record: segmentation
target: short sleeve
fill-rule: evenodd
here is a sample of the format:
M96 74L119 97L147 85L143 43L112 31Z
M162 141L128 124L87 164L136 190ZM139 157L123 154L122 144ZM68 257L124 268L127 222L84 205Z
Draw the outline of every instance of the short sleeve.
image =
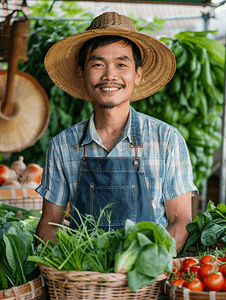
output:
M68 202L69 198L69 189L67 181L65 176L62 159L60 154L58 150L59 149L54 143L54 138L50 142L47 152L45 162L41 184L36 189L37 193L49 201L59 206L66 206Z
M166 159L166 170L165 175L163 179L163 200L165 201L171 199L189 192L193 192L193 195L197 194L197 188L193 182L192 167L186 143L184 139L177 129L174 129L169 140Z

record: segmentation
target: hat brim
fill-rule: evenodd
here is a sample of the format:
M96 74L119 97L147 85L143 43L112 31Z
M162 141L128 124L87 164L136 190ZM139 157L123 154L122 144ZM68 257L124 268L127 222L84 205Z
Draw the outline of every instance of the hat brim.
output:
M139 48L141 52L142 62L142 79L139 85L135 85L133 93L131 98L131 102L145 98L155 93L168 83L174 75L176 68L176 61L173 53L166 45L154 38L142 33L125 30L105 29L93 29L74 35L65 38L59 41L50 48L44 60L45 67L50 77L54 83L64 91L74 97L85 100L92 101L85 89L78 74L78 55L81 48L84 43L94 37L106 35L115 35L124 37L134 42Z

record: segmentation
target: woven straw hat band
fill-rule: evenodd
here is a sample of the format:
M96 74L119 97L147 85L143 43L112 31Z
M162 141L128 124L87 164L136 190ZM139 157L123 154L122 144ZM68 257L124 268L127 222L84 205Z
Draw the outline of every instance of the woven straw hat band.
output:
M112 12L107 12L109 13L104 13L101 15L94 18L92 22L88 28L85 30L102 29L113 29L120 30L137 31L131 19L123 15L119 15L118 13Z

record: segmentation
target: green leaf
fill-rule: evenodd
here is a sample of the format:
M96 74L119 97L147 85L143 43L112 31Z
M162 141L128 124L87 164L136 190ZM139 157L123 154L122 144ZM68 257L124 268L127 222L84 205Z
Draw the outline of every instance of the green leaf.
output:
M150 284L156 281L158 279L155 277L150 277L143 274L138 271L139 270L134 269L128 272L128 285L131 291L135 291L148 284Z
M110 244L110 243L109 239L107 235L101 235L97 237L96 241L96 245L98 249L105 249L109 248Z
M150 277L156 277L164 272L169 261L170 257L169 253L168 252L164 246L160 244L154 244L154 243L145 247L145 249L141 251L136 260L134 269L143 274Z
M202 244L206 245L207 246L211 245L215 245L222 234L226 228L226 224L225 223L223 224L215 224L208 229L203 231L201 234L201 240Z
M223 65L225 61L225 46L218 41L216 40L210 39L204 36L187 36L183 38L187 41L190 41L199 45L205 48L210 56L211 56L217 61L221 64ZM182 34L181 34L174 36L183 39Z
M200 214L198 218L198 222L197 222L200 232L212 219L212 217L210 213L209 212L205 212L201 214Z
M226 213L226 205L223 203L221 203L217 205L216 211L219 210L222 214Z
M210 200L209 201L207 204L206 211L209 212L215 212L216 211L216 207L214 203Z
M19 280L20 284L22 284L26 283L26 280L23 269L23 265L27 255L27 249L26 244L24 240L18 236L13 234L4 234L3 237L6 247L6 257L13 274L14 278L18 274L20 275Z
M8 285L8 281L7 277L5 273L2 269L0 265L0 290L4 290L8 288L9 287Z
M150 244L154 244L153 243L147 236L143 234L138 232L137 237L139 244L141 247L144 247Z

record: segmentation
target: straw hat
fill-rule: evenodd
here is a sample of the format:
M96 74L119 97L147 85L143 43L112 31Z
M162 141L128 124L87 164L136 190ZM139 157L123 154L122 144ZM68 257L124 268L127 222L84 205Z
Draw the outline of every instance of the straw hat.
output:
M113 12L107 12L95 18L85 32L67 37L59 41L50 48L45 58L45 67L52 81L64 91L73 96L80 99L92 101L92 100L88 95L83 84L82 83L77 71L78 67L78 54L83 44L88 40L97 36L110 35L115 35L124 37L131 40L139 47L143 63L142 64L142 79L139 85L135 86L131 101L139 100L149 96L155 93L169 82L175 73L176 67L176 63L175 58L171 50L158 40L147 35L146 34L138 33L131 19L123 15Z
M16 71L13 89L13 101L18 111L12 116L6 116L2 114L1 109L5 94L7 79L7 71L0 71L0 152L10 153L20 151L33 145L44 133L48 125L50 117L50 107L48 98L44 90L36 80L34 77L24 72Z

